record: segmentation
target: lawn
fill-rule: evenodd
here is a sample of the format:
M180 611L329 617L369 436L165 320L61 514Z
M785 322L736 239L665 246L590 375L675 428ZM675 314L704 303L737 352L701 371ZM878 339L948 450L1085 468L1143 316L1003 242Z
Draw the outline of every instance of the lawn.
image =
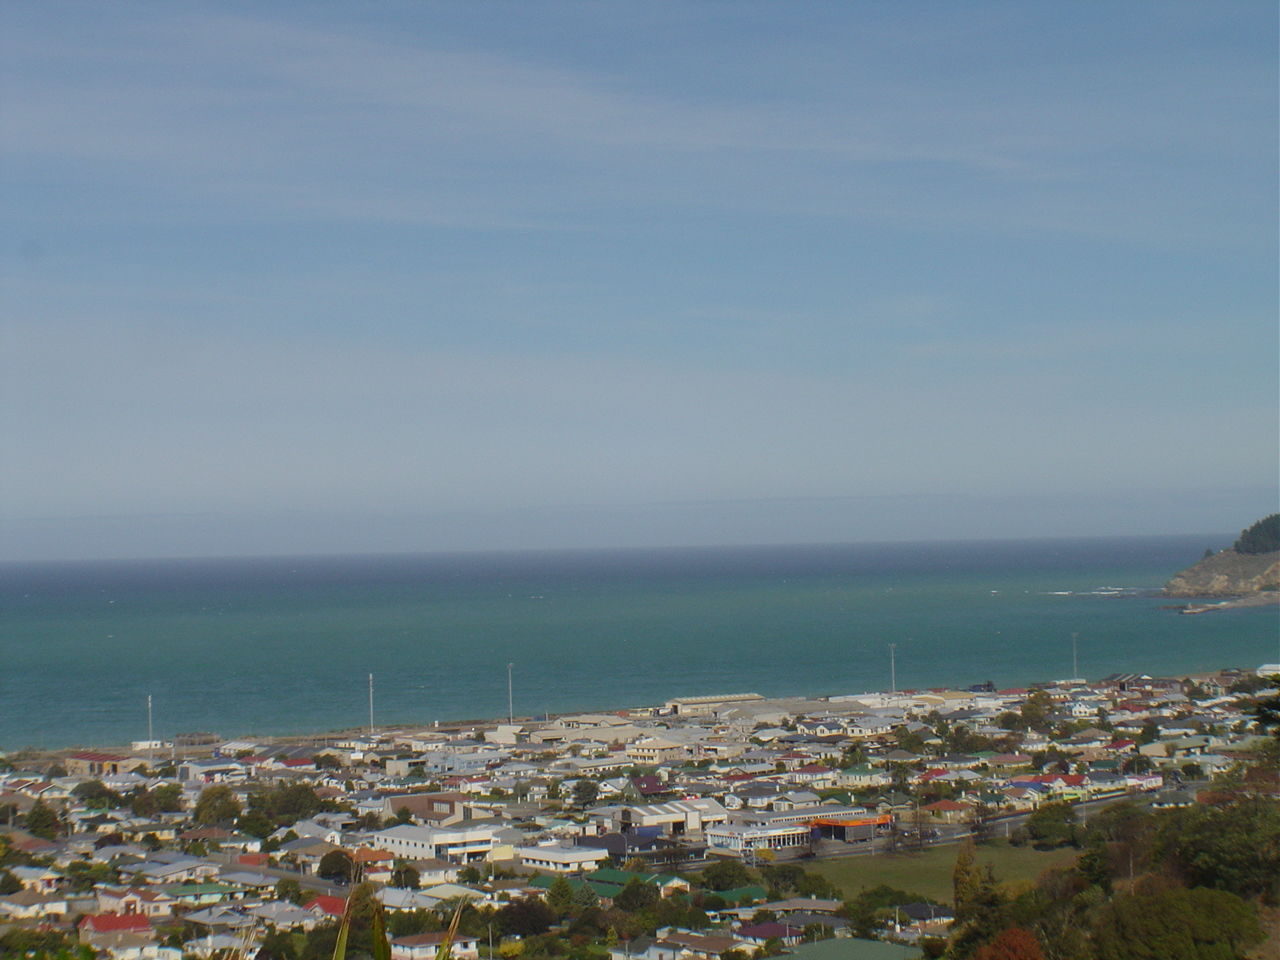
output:
M804 867L827 878L840 888L846 897L852 897L862 888L883 884L949 903L952 897L952 873L959 845L949 844L926 849L921 853L849 857L811 862ZM1029 846L1013 847L1005 843L997 842L977 847L977 859L980 866L990 864L998 880L1013 887L1021 887L1031 882L1045 869L1070 865L1080 852L1069 847L1049 852L1039 852Z

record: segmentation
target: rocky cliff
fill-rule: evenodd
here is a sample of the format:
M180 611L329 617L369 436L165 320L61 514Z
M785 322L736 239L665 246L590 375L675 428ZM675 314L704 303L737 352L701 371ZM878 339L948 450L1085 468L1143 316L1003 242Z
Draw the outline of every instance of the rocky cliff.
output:
M1178 597L1205 597L1212 596L1229 597L1253 595L1265 591L1280 591L1280 552L1244 554L1228 549L1213 555L1174 576L1163 588L1166 595Z

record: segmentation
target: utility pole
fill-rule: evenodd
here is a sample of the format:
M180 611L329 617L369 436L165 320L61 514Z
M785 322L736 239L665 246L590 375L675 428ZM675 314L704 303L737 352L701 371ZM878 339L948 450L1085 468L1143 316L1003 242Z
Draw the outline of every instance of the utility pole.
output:
M1074 680L1079 678L1078 659L1078 633L1072 632L1072 639L1073 668L1072 679Z
M374 732L374 677L371 672L368 676L368 694L369 716L369 735L372 736Z
M508 680L508 718L509 724L513 722L514 717L513 704L513 681L512 677L513 663L509 662L507 666Z
M147 698L147 720L148 736L147 755L149 761L153 760L154 745L153 726L152 695L148 693Z
M892 642L888 644L890 655L891 677L891 693L896 694L896 643Z

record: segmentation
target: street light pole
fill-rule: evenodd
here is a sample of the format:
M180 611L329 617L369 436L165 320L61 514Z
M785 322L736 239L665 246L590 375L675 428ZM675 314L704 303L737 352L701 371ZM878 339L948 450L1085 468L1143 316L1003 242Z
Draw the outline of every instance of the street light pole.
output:
M513 681L512 677L513 663L508 663L507 667L508 677L508 718L509 724L513 722L514 717L513 704Z

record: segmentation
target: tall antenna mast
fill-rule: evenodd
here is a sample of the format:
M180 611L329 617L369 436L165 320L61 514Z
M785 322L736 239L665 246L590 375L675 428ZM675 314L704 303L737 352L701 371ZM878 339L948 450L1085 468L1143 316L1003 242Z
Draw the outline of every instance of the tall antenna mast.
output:
M892 642L888 644L890 655L891 679L891 693L896 694L896 643Z
M513 682L512 675L513 663L508 663L507 667L508 679L508 718L509 724L513 722L514 717L513 704Z
M1074 680L1079 678L1078 659L1078 633L1072 632L1072 639L1073 670L1072 679Z
M371 737L374 732L374 678L372 672L368 676L368 693L369 715L369 733Z
M147 755L149 760L153 758L154 745L153 724L152 695L148 693L147 698L147 722L148 736Z

